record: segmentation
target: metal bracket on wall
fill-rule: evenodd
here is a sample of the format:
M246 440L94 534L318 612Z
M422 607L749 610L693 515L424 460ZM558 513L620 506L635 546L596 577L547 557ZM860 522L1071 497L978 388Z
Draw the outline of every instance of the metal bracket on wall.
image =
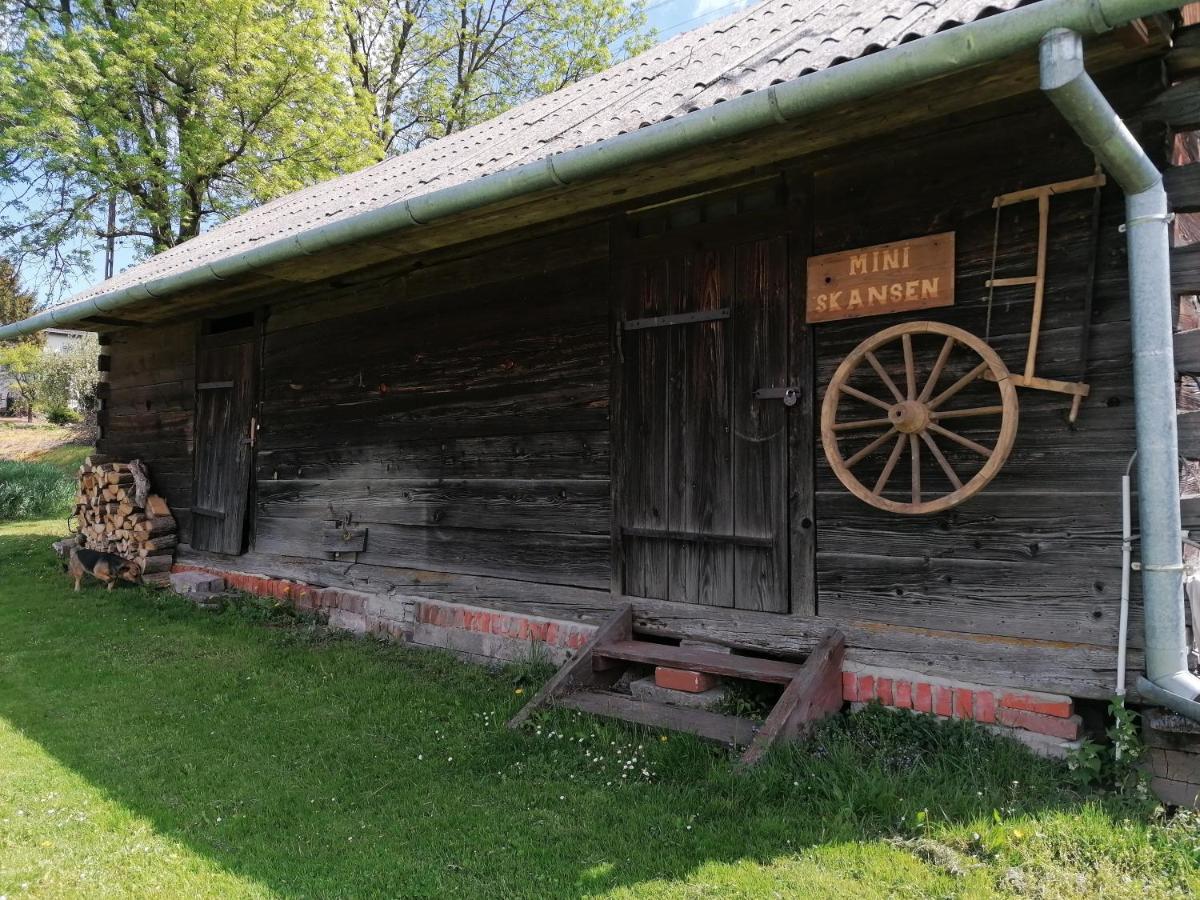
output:
M642 318L625 321L622 326L625 331L641 330L651 328L689 324L726 319L730 318L730 308L721 308L712 310Z

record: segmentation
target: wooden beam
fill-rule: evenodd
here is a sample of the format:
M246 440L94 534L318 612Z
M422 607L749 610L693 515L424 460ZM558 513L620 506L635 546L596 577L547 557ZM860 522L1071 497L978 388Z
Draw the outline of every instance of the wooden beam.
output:
M613 681L619 676L621 669L614 669L604 673L596 673L593 668L593 652L599 644L632 638L633 606L627 603L618 608L608 619L599 626L593 636L575 656L561 667L508 723L508 727L515 729L521 727L535 711L548 704L554 699L571 690L581 686Z
M1176 371L1182 374L1189 374L1200 375L1200 328L1176 333L1174 337L1174 355Z
M842 665L845 651L845 639L838 630L829 630L786 688L751 745L740 759L739 766L745 768L755 765L769 750L777 739L796 740L806 735L816 723L839 710L843 702L841 682Z
M1176 132L1194 130L1200 127L1200 80L1193 79L1181 82L1170 87L1147 106L1142 117L1146 121L1163 123Z
M1172 211L1179 213L1200 212L1200 163L1191 163L1166 169L1164 173L1164 181Z
M1200 293L1200 244L1171 248L1172 291L1175 295L1196 294Z
M1175 31L1172 47L1166 57L1166 65L1172 81L1178 81L1189 76L1200 73L1200 26L1188 26Z
M562 698L558 703L567 708L655 728L665 729L694 734L705 739L735 746L744 746L754 739L754 723L748 719L696 709L690 709L636 700L616 693L580 691Z
M1178 423L1178 437L1179 451L1181 456L1188 459L1200 459L1200 411L1180 412L1177 417Z

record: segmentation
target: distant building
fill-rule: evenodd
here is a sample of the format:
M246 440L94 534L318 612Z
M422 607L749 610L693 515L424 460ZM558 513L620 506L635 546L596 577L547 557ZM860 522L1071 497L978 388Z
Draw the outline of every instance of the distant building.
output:
M56 328L50 328L43 332L46 348L57 353L64 352L75 346L86 337L87 332ZM0 365L0 416L16 414L18 410L19 388L4 368Z

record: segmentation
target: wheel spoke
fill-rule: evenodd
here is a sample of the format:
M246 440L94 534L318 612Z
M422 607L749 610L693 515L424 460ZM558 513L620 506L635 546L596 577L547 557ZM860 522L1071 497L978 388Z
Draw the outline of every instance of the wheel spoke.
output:
M840 389L842 392L879 408L890 411L892 405L886 402L853 387L849 385L842 385Z
M1002 415L1004 412L1004 406L987 406L985 407L977 407L958 410L935 412L931 413L931 418L936 421L948 419L962 418L993 415Z
M954 337L947 337L927 381L918 398L922 402L928 401L938 381L956 342Z
M928 426L929 430L933 431L977 453L986 458L992 457L992 450L982 445L963 436L949 430L935 423L931 422Z
M973 369L931 401L927 405L930 410L935 410L946 401L957 394L963 389L982 375L988 368L987 361L982 361Z
M891 435L896 433L896 428L890 428L888 431L868 444L846 460L845 465L849 468L876 451L881 446L882 446Z
M905 366L907 394L906 399L911 400L915 400L917 395L916 386L916 372L913 352L912 339L910 334L906 333L901 335Z
M833 426L835 432L862 430L878 427L890 427L892 423L890 419L886 418L874 419L840 423Z
M896 442L882 471L874 487L874 492L877 496L882 494L898 462L906 443L904 434L898 434Z
M926 431L922 431L921 436L925 443L952 485L956 490L961 489L963 485L961 481L932 436Z
M874 354L868 351L865 355L866 359L895 398L898 403L906 399L890 376Z
M911 463L912 504L920 504L922 495L921 488L921 471L920 446L916 434L908 434Z

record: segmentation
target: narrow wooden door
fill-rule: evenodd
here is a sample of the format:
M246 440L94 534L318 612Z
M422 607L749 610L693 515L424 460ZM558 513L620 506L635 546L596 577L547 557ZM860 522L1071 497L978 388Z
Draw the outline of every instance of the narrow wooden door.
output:
M778 234L713 244L682 241L633 244L622 267L616 428L616 589L627 596L786 613L790 608L788 509L789 408L780 397L756 398L755 391L788 388L788 238Z
M243 550L252 467L254 418L257 392L256 371L256 329L202 337L197 362L197 391L195 421L195 478L192 535L192 547L227 554L240 554Z

